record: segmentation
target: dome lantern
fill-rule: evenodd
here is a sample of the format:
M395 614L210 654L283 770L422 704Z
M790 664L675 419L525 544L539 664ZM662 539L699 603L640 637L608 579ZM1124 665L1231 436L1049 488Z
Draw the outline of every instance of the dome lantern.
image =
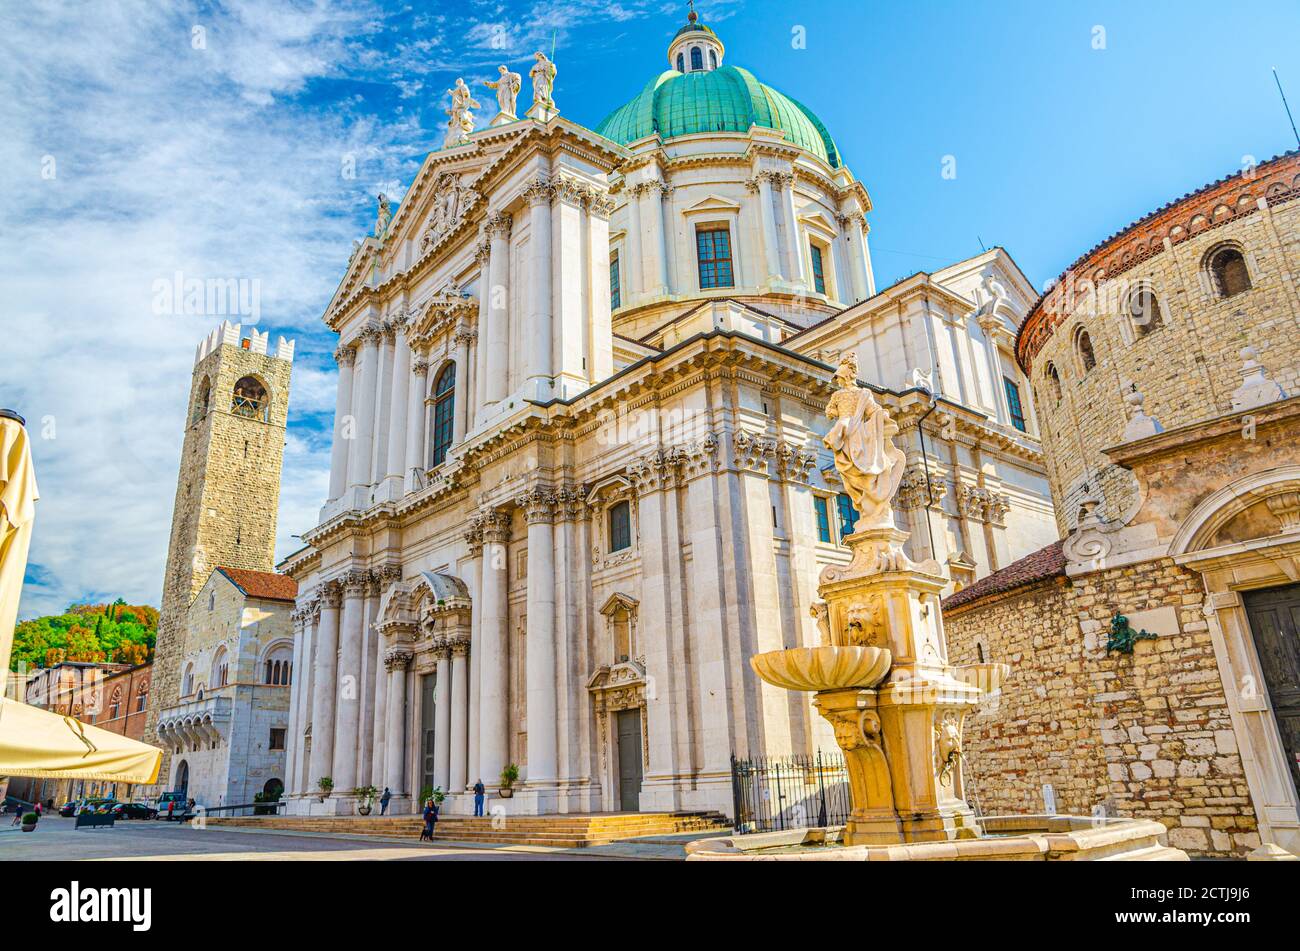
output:
M691 0L687 24L676 33L667 51L670 67L680 73L705 72L719 68L722 64L725 48L713 30L699 21Z

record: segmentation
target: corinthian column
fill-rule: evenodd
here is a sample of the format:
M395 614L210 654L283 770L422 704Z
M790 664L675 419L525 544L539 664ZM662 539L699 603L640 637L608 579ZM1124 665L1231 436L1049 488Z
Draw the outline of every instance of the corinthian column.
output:
M489 318L486 367L486 402L493 403L501 401L507 394L508 377L510 362L508 330L509 312L509 240L511 229L511 217L505 214L498 214L489 219L487 226L491 247L489 275Z
M783 277L779 259L779 249L775 213L771 183L771 173L761 172L756 177L755 186L758 190L762 226L765 263L768 281L782 281Z
M349 448L352 442L352 433L348 423L351 412L355 350L348 346L339 346L334 355L339 368L331 461L329 500L333 501L343 494L347 486Z
M479 699L479 775L489 784L498 780L508 752L507 689L507 666L505 660L508 615L507 592L507 553L505 544L509 536L509 514L491 509L483 515L482 601L481 642L477 665L480 677Z
M379 331L373 327L366 327L359 336L358 345L359 351L354 390L356 399L352 408L355 421L355 433L349 453L348 478L349 490L367 489L370 485L372 456Z
M386 501L400 498L405 492L406 458L408 435L409 392L411 381L411 354L408 337L409 327L406 315L394 324L395 342L395 353L390 400L390 414L384 494Z
M536 179L525 188L523 195L529 206L529 274L527 327L523 344L526 349L525 365L528 397L544 401L551 397L553 371L552 367L551 204L554 189L548 181Z
M788 172L773 173L772 177L780 192L780 205L786 233L786 268L792 282L799 283L806 283L803 267L802 244L796 214L793 191L794 175Z
M467 656L469 648L469 641L461 637L451 643L450 722L450 749L448 789L454 791L464 790L467 785L467 733L469 706L467 694Z
M312 741L307 792L311 792L320 778L332 775L334 736L335 697L339 627L340 588L337 581L330 581L321 586L321 611L313 674Z
M424 444L426 419L425 401L427 389L428 363L420 357L409 367L413 377L409 384L406 419L405 476L405 490L408 494L421 488L427 461Z
M660 181L649 181L638 186L638 191L642 205L641 212L643 221L648 227L648 241L650 252L654 259L653 281L647 290L652 298L668 294L667 250L665 236L663 201L666 186Z
M389 648L385 655L385 664L388 675L386 714L387 726L385 740L385 784L395 798L400 801L410 797L406 785L406 672L413 655L405 648Z
M386 322L380 329L377 340L377 366L374 403L373 445L370 484L377 486L384 481L387 468L390 433L389 428L395 348L395 334L392 326Z
M452 701L451 666L450 646L443 644L436 649L437 658L434 701L435 709L434 734L434 784L445 791L450 788L449 781L451 748L450 709Z
M477 246L475 255L479 268L478 288L479 292L479 305L476 324L474 425L477 426L487 400L486 377L486 358L490 304L490 242L483 242Z
M453 445L457 445L465 439L469 408L468 404L469 360L470 345L476 338L475 332L466 328L456 331L454 341L456 349L455 362Z
M333 761L335 788L348 795L357 784L357 758L359 736L361 659L364 636L364 598L370 583L368 573L364 571L354 571L349 573L344 582L344 595L340 634Z
M527 734L527 781L529 787L539 784L554 784L557 774L555 599L554 544L555 496L549 489L537 488L520 500L528 525L528 543L526 669L527 712L529 728ZM553 789L546 793L539 793L538 813L547 813L553 811L555 794Z

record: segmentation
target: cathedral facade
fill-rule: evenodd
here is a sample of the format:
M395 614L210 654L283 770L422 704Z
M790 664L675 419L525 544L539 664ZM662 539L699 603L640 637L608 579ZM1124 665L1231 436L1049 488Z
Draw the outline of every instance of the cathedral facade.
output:
M531 69L533 104L520 119L513 100L523 77L502 67L495 119L475 129L472 93L457 84L445 144L429 154L396 210L382 196L374 234L359 242L323 319L339 336L339 377L329 495L302 548L279 566L298 582L285 787L293 814L351 814L364 787L389 788L399 812L436 788L450 794L445 809L469 812L468 788L481 779L499 807L520 813L731 809L731 756L806 754L836 746L806 697L763 685L748 667L753 653L818 643L810 608L821 568L849 561L842 541L856 518L822 439L834 365L856 352L862 377L899 423L908 465L898 503L913 557L939 559L959 589L1056 539L1056 529L1031 390L1014 357L1014 336L1037 295L1001 248L877 290L867 236L871 200L813 111L725 61L723 41L693 15L667 48L667 68L594 129L567 119L552 98L555 67L540 53Z

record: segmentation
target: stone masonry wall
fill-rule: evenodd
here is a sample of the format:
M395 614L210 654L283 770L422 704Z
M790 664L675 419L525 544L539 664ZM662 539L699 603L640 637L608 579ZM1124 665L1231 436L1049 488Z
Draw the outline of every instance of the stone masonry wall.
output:
M1202 605L1204 596L1199 577L1167 560L1092 573L1069 582L1060 577L998 599L990 598L958 608L945 617L951 655L958 664L976 662L976 643L983 643L985 659L1009 662L1014 670L995 709L970 718L967 730L967 766L984 813L1042 811L1042 783L1055 785L1059 811L1089 814L1098 807L1120 815L1154 819L1170 827L1169 844L1200 856L1239 856L1259 845L1256 821ZM1132 656L1105 650L1112 618L1117 612L1157 628L1155 639L1138 641Z

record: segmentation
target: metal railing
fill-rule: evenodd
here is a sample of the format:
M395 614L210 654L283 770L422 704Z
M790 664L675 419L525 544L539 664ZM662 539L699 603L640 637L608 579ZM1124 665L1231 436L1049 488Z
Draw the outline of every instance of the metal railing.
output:
M287 805L284 800L249 803L214 807L206 807L197 804L189 814L213 817L228 817L248 815L277 815Z
M733 825L737 833L765 832L804 828L844 825L851 811L848 778L843 754L818 752L810 756L770 757L739 759L733 755L731 760L734 810Z

